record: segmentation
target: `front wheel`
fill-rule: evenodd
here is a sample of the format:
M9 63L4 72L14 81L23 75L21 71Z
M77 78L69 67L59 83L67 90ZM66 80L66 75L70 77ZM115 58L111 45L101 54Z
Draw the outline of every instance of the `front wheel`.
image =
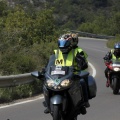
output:
M73 120L77 120L77 117L73 118L75 119L71 119Z
M53 120L61 120L61 113L58 105L54 105L53 112Z
M112 82L113 94L118 94L119 90L119 86L118 79L117 78L113 78Z

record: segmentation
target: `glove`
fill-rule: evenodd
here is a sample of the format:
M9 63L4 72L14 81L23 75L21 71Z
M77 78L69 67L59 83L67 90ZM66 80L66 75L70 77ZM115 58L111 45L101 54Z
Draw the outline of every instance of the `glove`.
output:
M79 54L81 53L77 53L76 58L75 59L78 64L78 65L82 70L87 68L88 66L86 61L84 57Z
M108 60L110 59L106 56L102 59L107 60Z
M44 75L46 71L46 68L42 68L41 74Z
M77 53L76 58L79 59L83 60L84 61L85 60L84 55L80 54L82 53Z
M75 58L77 63L83 64L81 63L85 62L85 59L79 54L81 53L77 53L76 58Z
M106 56L103 58L105 63L109 63L111 60L110 61L109 57Z

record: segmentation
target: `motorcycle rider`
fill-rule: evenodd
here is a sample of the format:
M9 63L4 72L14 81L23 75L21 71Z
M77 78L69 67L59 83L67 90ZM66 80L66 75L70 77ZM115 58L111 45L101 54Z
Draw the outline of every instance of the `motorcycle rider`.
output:
M107 53L103 59L107 61L108 62L110 62L111 59L118 60L119 59L120 61L120 42L114 44L114 49L112 49ZM106 86L107 87L109 87L110 83L110 79L109 81L108 76L110 69L107 67L104 72L105 74L106 79L107 77Z
M88 64L87 57L88 56L85 51L81 50L83 49L77 46L78 42L78 34L72 33L66 33L68 34L64 34L59 37L58 41L58 45L59 49L55 50L54 51L54 55L51 56L50 59L55 59L55 65L67 66L71 66L73 65L75 69L75 74L79 73L80 70L86 70L88 68ZM90 105L88 101L89 97L88 99L88 93L87 84L86 80L84 81L80 81L80 82L82 86L84 98L85 104L82 109L81 114L86 114L86 107L89 107ZM48 107L44 112L45 113L49 113Z

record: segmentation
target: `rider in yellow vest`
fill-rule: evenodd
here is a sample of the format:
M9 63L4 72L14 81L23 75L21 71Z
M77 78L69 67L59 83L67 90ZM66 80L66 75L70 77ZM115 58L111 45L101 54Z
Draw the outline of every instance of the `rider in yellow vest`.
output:
M63 66L73 66L71 65L75 66L76 70L80 70L80 69L84 70L88 67L87 60L87 55L81 48L77 46L78 42L78 38L76 34L64 34L66 35L62 35L59 39L58 41L58 45L59 49L58 50L54 50L55 54L55 55L57 58L55 62L56 66L57 64L61 64Z
M81 50L83 49L77 46L78 42L78 35L76 34L71 33L69 34L65 34L61 36L60 37L58 40L58 45L59 49L54 50L54 55L51 56L49 61L54 59L54 61L55 65L68 66L74 66L75 72L76 75L80 70L84 70L88 68L88 64L87 57L88 56L85 51ZM90 106L88 101L88 97L87 84L85 81L81 81L81 82L83 89L84 98L85 102L85 106L82 114L85 114L86 112L86 107L89 107ZM49 112L47 108L44 112L47 113Z
M120 43L115 43L114 48L115 49L112 49L107 53L103 59L108 61L108 63L111 59L114 60L112 59L116 60L120 60ZM106 87L109 87L110 80L109 82L108 77L109 68L106 68L105 71L105 77L107 78Z

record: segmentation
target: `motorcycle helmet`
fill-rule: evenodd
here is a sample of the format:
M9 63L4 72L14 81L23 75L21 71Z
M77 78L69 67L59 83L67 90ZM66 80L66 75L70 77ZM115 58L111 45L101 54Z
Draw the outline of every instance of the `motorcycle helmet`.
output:
M73 40L72 41L72 46L75 47L77 46L78 42L78 34L74 33L71 34Z
M71 44L72 40L72 38L71 34L65 34L61 36L60 37L58 40L58 45L59 49L63 52L61 53L68 53L72 48Z
M120 43L115 43L114 48L114 54L118 57L120 57Z

